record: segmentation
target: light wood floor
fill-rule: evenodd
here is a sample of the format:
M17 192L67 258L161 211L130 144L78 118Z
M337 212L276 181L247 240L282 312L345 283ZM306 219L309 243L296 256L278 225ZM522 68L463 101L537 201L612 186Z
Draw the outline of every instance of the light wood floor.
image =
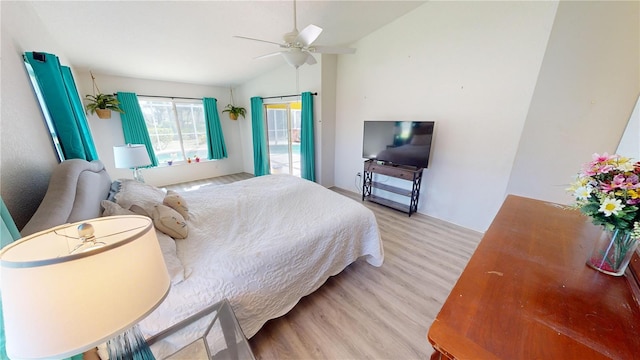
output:
M257 359L427 359L433 351L426 338L428 329L477 245L482 234L420 214L414 214L410 217L403 213L372 203L362 203L374 212L381 232L385 254L384 264L378 269L359 259L342 272L331 278L315 292L302 299L295 308L283 317L269 321L249 342ZM249 174L239 174L226 177L215 178L215 183L226 183L253 176ZM334 187L333 190L360 202L361 195ZM213 181L208 179L200 185Z

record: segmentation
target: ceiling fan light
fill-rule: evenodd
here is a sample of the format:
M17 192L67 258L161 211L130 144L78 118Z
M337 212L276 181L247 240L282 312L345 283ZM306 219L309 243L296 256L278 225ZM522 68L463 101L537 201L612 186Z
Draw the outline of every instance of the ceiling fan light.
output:
M306 60L306 64L311 65L313 65L317 63L316 59L314 58L312 54L308 53L308 56Z
M305 63L309 54L298 50L299 51L295 51L283 52L282 54L286 62L290 65L296 68L297 68Z

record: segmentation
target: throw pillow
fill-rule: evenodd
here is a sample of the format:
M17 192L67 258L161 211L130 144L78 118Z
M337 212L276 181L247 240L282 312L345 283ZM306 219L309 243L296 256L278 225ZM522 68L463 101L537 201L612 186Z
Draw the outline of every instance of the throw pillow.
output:
M187 225L183 217L175 210L165 205L159 204L161 205L155 205L151 213L154 225L159 230L175 239L183 239L187 237L188 233Z
M115 202L115 197L118 192L119 192L120 188L120 181L116 180L117 181L113 181L108 195L107 200L114 202Z
M177 255L176 241L166 234L156 229L156 234L161 248L166 266L171 280L171 284L175 285L181 282L185 279L185 270L183 265Z
M143 209L147 214L151 214L154 205L161 203L166 195L165 191L154 186L136 181L131 179L120 179L120 191L115 196L116 203L126 209L131 209L133 205L137 205Z
M152 216L146 210L139 206L134 204L134 205L131 206L130 211L138 215L147 217L151 218Z
M102 200L101 205L104 210L101 216L129 215L135 215L135 213L118 205L118 204L108 200Z
M189 213L188 207L185 200L180 194L173 190L168 190L166 195L163 201L163 204L170 207L175 210L182 215L185 220L189 220Z

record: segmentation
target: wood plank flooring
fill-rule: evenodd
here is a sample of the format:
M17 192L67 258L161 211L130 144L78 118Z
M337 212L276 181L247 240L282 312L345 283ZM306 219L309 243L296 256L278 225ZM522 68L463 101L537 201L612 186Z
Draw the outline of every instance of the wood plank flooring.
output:
M189 191L200 187L207 186L221 185L231 183L237 181L248 179L253 177L253 174L243 173L235 174L193 181L164 186L165 188L177 191Z
M360 259L332 278L315 292L304 298L285 316L269 321L249 342L257 359L427 359L433 351L426 338L427 331L481 238L483 234L420 214L407 215L374 203L364 202L375 214L384 244L385 256L384 264L377 269ZM202 181L199 186L226 183L253 176L249 174L237 174ZM361 195L341 189L333 188L336 192L361 202ZM194 183L168 188L185 189Z

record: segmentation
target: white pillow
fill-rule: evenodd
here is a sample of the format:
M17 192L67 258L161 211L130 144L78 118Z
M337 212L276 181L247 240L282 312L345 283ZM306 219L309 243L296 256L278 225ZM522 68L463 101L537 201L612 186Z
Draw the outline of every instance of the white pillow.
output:
M151 213L151 217L156 228L166 234L176 239L182 239L186 238L188 234L188 230L186 222L182 216L175 210L165 205L160 204L155 206Z
M156 230L156 234L163 254L164 260L173 286L181 282L186 278L183 264L177 256L177 249L174 239L158 230Z
M147 214L151 214L155 205L162 203L165 197L165 191L156 187L130 179L119 179L120 183L120 190L114 197L116 202L122 207L129 210L133 205L137 205L143 209Z
M123 208L119 205L118 204L108 200L102 200L101 205L104 210L101 216L127 215L135 215L135 213L127 209Z

